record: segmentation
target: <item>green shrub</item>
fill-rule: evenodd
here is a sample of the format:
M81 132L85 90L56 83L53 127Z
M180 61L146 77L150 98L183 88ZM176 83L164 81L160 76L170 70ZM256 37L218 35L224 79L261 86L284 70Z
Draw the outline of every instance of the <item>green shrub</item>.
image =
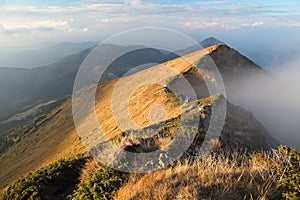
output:
M102 166L104 167L101 167L87 179L82 183L80 184L78 188L73 194L69 196L70 199L77 200L88 200L99 199L103 200L112 199L115 193L122 185L122 184L128 180L127 174L117 171L108 167Z
M285 192L283 192L283 196L287 199L295 200L296 199L300 199L300 154L294 149L290 148L286 146L279 146L278 150L282 155L284 160L280 167L278 167L278 174L281 178L281 182L285 189Z
M14 182L0 194L0 200L12 200L16 199L21 200L35 200L44 199L45 196L49 197L49 196L57 194L61 188L65 188L70 185L71 182L78 182L78 177L80 173L80 169L84 166L86 158L81 157L63 160L62 160L45 167L33 173L31 173L24 178L22 178Z

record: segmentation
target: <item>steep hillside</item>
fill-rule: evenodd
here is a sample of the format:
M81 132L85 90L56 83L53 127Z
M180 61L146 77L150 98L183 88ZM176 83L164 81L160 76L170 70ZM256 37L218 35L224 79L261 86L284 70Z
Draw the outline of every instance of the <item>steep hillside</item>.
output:
M0 178L1 179L0 184L2 188L5 185L20 176L26 174L31 171L39 169L41 167L54 162L61 158L65 158L72 157L80 153L87 152L80 141L73 124L71 106L71 99L68 99L66 102L49 113L46 117L34 122L32 126L28 130L26 137L13 146L5 153L0 156L1 163L0 164L1 173Z
M259 73L265 73L265 71L260 67L246 57L242 55L237 51L224 44L222 44L214 51L210 54L209 55L217 66L219 70L222 75L225 84L231 81L235 81L237 79L243 80L244 77L251 76L252 74ZM200 65L209 65L208 61L210 60L204 58L200 61Z
M0 101L1 108L0 113L0 120L2 121L10 116L27 110L39 104L52 100L61 98L71 94L74 77L76 76L76 71L85 57L87 56L91 49L79 53L65 58L57 63L44 67L29 70L21 69L0 68L0 90L2 94L7 94L1 96Z
M0 100L0 122L12 116L21 112L25 112L30 109L42 103L45 103L56 99L60 99L72 94L75 77L80 66L83 61L93 48L89 48L79 53L68 56L53 64L32 69L0 68L0 93L6 95L1 95ZM133 50L132 52L122 56L113 62L105 72L101 80L101 81L105 81L120 77L129 70L136 66L148 63L160 63L168 58L163 57L167 54L157 49L146 48L134 51L136 47L134 46L119 46L107 44L100 47L99 50L99 54L103 59L108 56L113 52L120 52L126 50ZM95 68L91 68L89 73L93 74L95 70L100 70ZM9 126L13 127L17 125L17 121ZM0 126L0 130L3 130L4 126ZM98 66L102 66L100 62Z
M5 151L13 145L18 142L23 138L26 137L28 132L33 129L39 128L39 123L43 121L42 119L46 118L46 114L43 113L48 113L58 106L63 102L64 102L64 99L60 100L55 100L48 102L40 104L22 113L13 116L1 123L0 122L2 132L1 130L0 139L0 154L4 153ZM17 124L21 123L20 124L22 125L15 125ZM9 128L12 127L14 128Z
M235 51L223 45L216 45L164 63L164 65L158 65L147 69L126 77L98 84L91 84L86 86L76 95L85 97L78 102L81 106L78 108L89 111L90 107L85 107L85 101L90 95L89 91L96 86L97 88L95 109L97 118L102 130L108 138L114 138L120 135L125 130L145 128L158 123L162 120L173 120L180 117L181 113L190 112L189 104L186 108L177 95L167 89L173 81L181 76L190 76L195 78L195 72L206 74L207 70L196 67L202 60L207 55L223 52L222 56ZM90 115L81 120L81 125L77 128L83 130L89 136L92 132L95 137L86 137L84 134L79 137L75 129L72 114L72 99L68 98L64 103L52 111L41 121L34 122L35 128L29 130L26 137L10 148L7 152L0 156L0 186L1 188L22 175L53 162L59 159L72 157L80 153L88 153L81 141L84 141L89 147L97 145L99 142L103 142L102 138L97 138L97 129L90 122ZM252 148L269 148L275 146L276 142L258 122L246 111L229 103L225 128L221 137L222 144L229 147L232 145L248 145ZM199 114L203 120L202 127L198 128L205 130L205 120L209 118L209 107L215 101L205 100L201 105L201 100L191 98L190 102L195 111L200 112L198 106L203 106L204 112ZM205 87L202 89L197 90L197 98L207 91ZM128 119L128 113L131 119L135 122L136 126L133 126ZM163 107L165 115L160 115L162 107ZM159 114L153 117L149 113L153 113ZM147 83L140 85L145 79ZM195 63L196 69L190 62ZM114 119L118 119L119 125ZM118 128L121 124L122 129ZM227 72L221 68L221 71ZM125 113L127 108L129 112ZM199 81L203 80L199 77Z
M53 64L29 70L13 68L0 68L0 91L3 94L0 98L0 122L5 120L10 117L21 112L25 112L30 109L40 104L54 100L64 98L72 93L73 86L77 71L82 62L92 49L91 48L65 58ZM135 46L124 47L107 44L102 46L99 50L99 55L104 59L109 56L112 52L114 53L132 49L133 51L122 56L112 63L106 71L100 81L105 81L114 79L120 77L129 70L137 66L149 63L160 63L177 57L177 55L165 52L155 49L147 48L135 50ZM222 74L226 84L238 77L242 78L249 75L247 69L251 71L256 68L255 73L262 70L248 59L244 57L234 50L225 45L221 45L219 49L211 54L212 58L219 68ZM209 38L203 41L207 46L212 44L219 43L215 38ZM200 64L205 65L210 65L210 63L205 63L208 59L202 59ZM100 70L97 68L88 69L90 74L94 74L94 70ZM4 127L13 127L19 123L15 123ZM4 130L1 125L0 130ZM190 50L184 53L191 52Z

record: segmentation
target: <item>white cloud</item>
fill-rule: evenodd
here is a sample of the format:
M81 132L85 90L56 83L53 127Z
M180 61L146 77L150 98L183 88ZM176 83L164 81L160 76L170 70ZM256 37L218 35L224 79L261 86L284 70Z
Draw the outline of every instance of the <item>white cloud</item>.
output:
M187 29L192 30L196 29L213 28L219 28L228 30L235 29L237 28L233 25L226 23L214 21L210 22L185 22L184 24L184 28Z
M125 0L125 5L132 7L137 7L141 6L141 0Z
M2 31L5 33L14 34L23 33L40 32L59 31L65 32L69 30L70 30L69 24L68 21L45 20L44 20L40 21L36 21L12 22L1 23L0 26L2 27Z
M247 23L243 23L242 26L248 26L252 27L261 26L267 23L260 21L256 21L258 22Z
M104 35L109 35L132 28L136 28L144 26L157 26L187 31L209 28L229 30L248 26L257 27L265 25L263 24L294 27L299 25L300 16L291 17L291 13L284 13L285 17L281 17L285 8L260 4L235 4L222 0L193 3L188 2L180 4L176 4L169 0L160 2L137 0L128 0L106 1L108 3L98 3L92 0L81 1L65 6L42 6L38 5L30 6L16 6L8 5L0 6L0 36L9 36L9 34L40 32L48 38L50 36L45 32L55 32L58 39L59 35L58 32L72 32L76 37L83 33L83 30L88 26L88 32L95 35L100 31ZM260 19L252 22L251 19Z
M229 4L229 1L203 1L199 2L196 2L196 4L203 5L216 5L225 4Z
M260 26L265 24L265 22L255 22L250 25L254 26Z
M103 23L107 23L112 21L112 19L110 18L103 18L105 19L101 19L102 24Z

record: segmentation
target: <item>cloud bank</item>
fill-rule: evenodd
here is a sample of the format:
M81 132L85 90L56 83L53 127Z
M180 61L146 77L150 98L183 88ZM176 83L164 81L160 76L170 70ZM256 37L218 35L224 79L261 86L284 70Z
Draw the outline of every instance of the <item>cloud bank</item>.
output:
M298 55L298 59L288 61L281 65L274 67L272 72L265 75L251 77L242 85L239 83L232 83L236 85L233 94L232 102L241 105L252 112L256 117L260 121L265 125L269 132L283 143L291 146L300 150L300 87L299 89L300 82L299 78L300 70L300 60Z

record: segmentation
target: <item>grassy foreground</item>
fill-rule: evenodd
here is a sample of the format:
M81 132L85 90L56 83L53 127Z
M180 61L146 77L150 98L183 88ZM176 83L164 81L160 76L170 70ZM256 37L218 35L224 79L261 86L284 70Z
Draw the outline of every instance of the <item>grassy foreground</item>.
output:
M300 199L300 154L293 149L285 146L281 146L276 150L266 152L248 153L243 150L221 150L201 158L188 158L164 169L145 174L129 174L120 172L101 165L96 159L83 157L79 157L69 160L62 160L27 176L15 182L4 190L0 195L0 199L54 199L51 197L56 197L56 199L294 199Z

